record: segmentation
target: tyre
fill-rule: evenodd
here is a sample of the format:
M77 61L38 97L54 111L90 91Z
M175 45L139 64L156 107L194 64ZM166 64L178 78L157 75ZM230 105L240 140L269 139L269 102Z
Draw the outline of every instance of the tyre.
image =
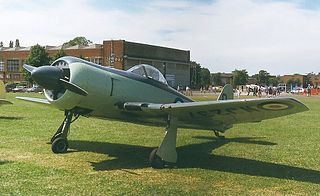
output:
M55 139L54 140L52 143L52 151L55 153L66 153L68 148L68 142L66 138L63 138L59 137Z
M159 148L154 149L150 154L149 158L149 162L152 168L159 169L163 169L165 166L165 164L163 160L157 155L156 154L156 153L158 149Z

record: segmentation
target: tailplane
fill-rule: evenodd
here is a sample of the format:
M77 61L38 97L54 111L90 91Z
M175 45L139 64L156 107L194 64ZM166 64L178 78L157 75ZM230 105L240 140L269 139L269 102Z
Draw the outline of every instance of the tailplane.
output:
M6 100L5 101L5 96L6 90L5 92L5 87L2 81L0 81L0 106L4 104L12 104L12 103Z
M234 96L233 89L232 85L228 84L226 84L223 88L218 98L217 97L217 101L226 100L234 99Z
M0 82L0 99L5 99L5 87L3 82L1 80Z

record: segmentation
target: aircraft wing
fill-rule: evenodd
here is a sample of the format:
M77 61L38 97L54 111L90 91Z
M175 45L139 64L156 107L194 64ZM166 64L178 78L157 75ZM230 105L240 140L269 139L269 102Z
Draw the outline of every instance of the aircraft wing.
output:
M27 97L17 97L15 98L19 99L32 102L37 103L43 104L47 104L50 105L50 102L46 99L35 98Z
M274 118L287 115L309 110L304 104L293 98L262 98L260 99L238 99L218 101L198 102L177 103L163 104L141 103L124 103L124 109L129 110L139 110L154 113L164 113L171 114L177 118L180 125L186 124L195 126L192 127L205 128L214 127L223 129L233 124L249 122L258 122L262 120Z
M9 104L13 104L11 102L3 99L0 99L0 105Z

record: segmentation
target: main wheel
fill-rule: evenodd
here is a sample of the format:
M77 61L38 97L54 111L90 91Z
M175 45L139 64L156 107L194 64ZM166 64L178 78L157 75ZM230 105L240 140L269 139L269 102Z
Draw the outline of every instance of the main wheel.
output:
M149 162L152 168L161 169L163 169L165 166L165 162L157 155L156 154L156 153L158 149L158 148L154 149L150 154L149 158Z
M61 137L62 133L57 133L51 138L50 143L51 144L52 144L54 140L55 140L60 137Z
M68 148L68 142L66 138L59 137L55 139L54 140L52 143L52 151L55 153L66 153Z

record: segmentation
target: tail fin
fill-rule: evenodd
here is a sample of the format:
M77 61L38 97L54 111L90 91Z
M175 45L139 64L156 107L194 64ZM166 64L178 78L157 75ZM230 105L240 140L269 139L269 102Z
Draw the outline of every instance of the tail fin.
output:
M0 99L5 99L5 88L4 84L0 79Z
M228 84L227 84L223 87L222 91L219 96L217 100L218 101L222 100L226 100L233 99L234 97L233 89L232 85Z

